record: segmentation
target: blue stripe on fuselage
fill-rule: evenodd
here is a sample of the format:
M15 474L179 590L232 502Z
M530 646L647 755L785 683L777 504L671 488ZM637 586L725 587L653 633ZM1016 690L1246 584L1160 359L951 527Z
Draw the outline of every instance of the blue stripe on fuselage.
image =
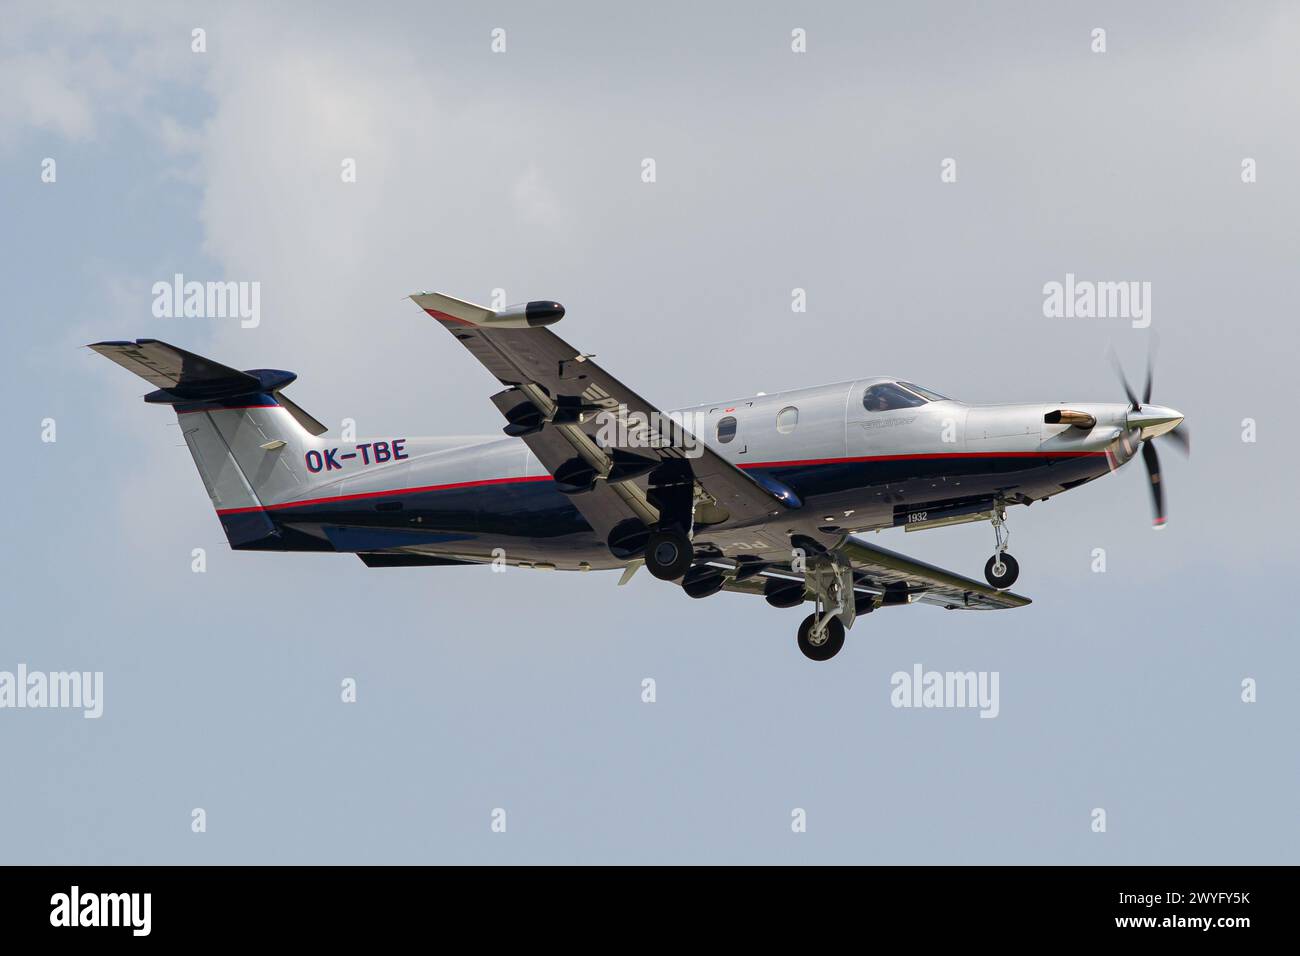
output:
M591 529L570 498L557 491L552 481L532 479L508 479L422 490L395 490L392 494L321 500L297 506L290 503L264 511L280 529L297 522L422 532L453 532L461 539L500 538L554 539L591 534ZM1106 472L1105 456L1000 455L941 455L778 463L746 471L768 473L793 488L805 502L805 511L817 511L816 498L859 491L865 500L884 488L912 502L934 497L933 483L940 479L960 481L960 495L990 494L1028 484L1057 491L1057 486ZM308 550L329 550L329 545L314 538ZM222 514L223 525L239 515ZM303 550L287 541L283 550Z

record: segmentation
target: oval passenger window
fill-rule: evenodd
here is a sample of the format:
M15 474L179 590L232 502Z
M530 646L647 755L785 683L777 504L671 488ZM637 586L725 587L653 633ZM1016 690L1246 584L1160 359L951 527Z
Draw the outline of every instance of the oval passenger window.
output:
M793 406L788 406L780 410L776 418L776 427L778 432L782 434L788 434L794 431L798 423L798 409Z
M727 443L733 440L737 431L737 418L728 416L719 420L717 424L717 440L721 443Z

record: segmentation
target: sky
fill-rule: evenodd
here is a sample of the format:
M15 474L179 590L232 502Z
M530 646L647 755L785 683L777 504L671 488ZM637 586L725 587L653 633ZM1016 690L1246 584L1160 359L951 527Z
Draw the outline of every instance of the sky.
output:
M1299 8L1289 3L691 4L91 4L5 2L0 48L0 279L8 295L2 395L10 413L0 670L103 672L102 717L70 709L0 709L0 863L1082 863L1297 863L1295 674L1296 452L1280 414L1293 404L1295 266L1300 257ZM231 553L169 411L141 404L144 384L81 346L104 339L158 337L232 366L296 370L290 396L335 431L350 417L361 435L497 434L496 381L404 297L428 288L475 301L556 299L568 309L561 334L661 408L875 375L898 375L968 402L1124 400L1107 350L1137 379L1155 349L1155 400L1185 412L1194 454L1162 452L1170 525L1155 535L1140 464L1010 517L1027 609L966 615L929 607L889 609L858 621L834 662L812 664L794 646L801 614L733 593L697 601L644 573L620 589L616 576L473 568L369 570L350 555ZM154 317L151 288L175 276L260 283L260 320ZM891 674L923 669L998 673L1000 712L893 707ZM1044 316L1044 284L1079 279L1151 282L1151 322ZM976 578L994 543L985 524L872 539Z

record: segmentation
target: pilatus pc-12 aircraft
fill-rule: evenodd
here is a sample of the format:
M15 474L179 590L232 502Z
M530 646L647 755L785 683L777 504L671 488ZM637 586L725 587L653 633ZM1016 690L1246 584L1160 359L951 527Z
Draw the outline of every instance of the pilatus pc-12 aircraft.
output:
M1102 476L1141 452L1150 477L1157 527L1166 520L1155 438L1165 434L1187 447L1180 411L1150 404L1150 369L1141 401L1125 383L1128 403L1042 403L971 407L907 380L868 378L662 412L547 328L566 314L559 303L537 301L496 311L433 292L411 296L504 386L491 399L507 422L499 439L428 439L393 433L359 442L326 438L326 428L282 393L297 376L271 368L237 371L155 339L96 343L90 347L151 383L146 403L171 405L233 549L354 553L370 568L506 563L526 568L575 570L624 569L624 582L640 567L700 599L724 590L762 596L774 607L815 606L798 630L798 647L811 660L833 658L856 619L879 608L921 603L962 610L1015 608L1031 602L1010 590L1019 567L1007 550L1006 509L1042 501ZM992 522L997 547L984 568L985 584L869 543L854 534L899 526L914 531L973 521Z

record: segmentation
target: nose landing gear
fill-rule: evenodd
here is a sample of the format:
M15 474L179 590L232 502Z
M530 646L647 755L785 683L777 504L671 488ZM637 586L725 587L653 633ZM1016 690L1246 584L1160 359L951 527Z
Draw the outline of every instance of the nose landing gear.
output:
M984 574L990 586L1001 590L1011 587L1018 578L1019 570L1018 561L1007 552L1010 533L1006 525L1005 507L999 502L995 507L991 521L995 530L996 549L994 555L985 563Z

